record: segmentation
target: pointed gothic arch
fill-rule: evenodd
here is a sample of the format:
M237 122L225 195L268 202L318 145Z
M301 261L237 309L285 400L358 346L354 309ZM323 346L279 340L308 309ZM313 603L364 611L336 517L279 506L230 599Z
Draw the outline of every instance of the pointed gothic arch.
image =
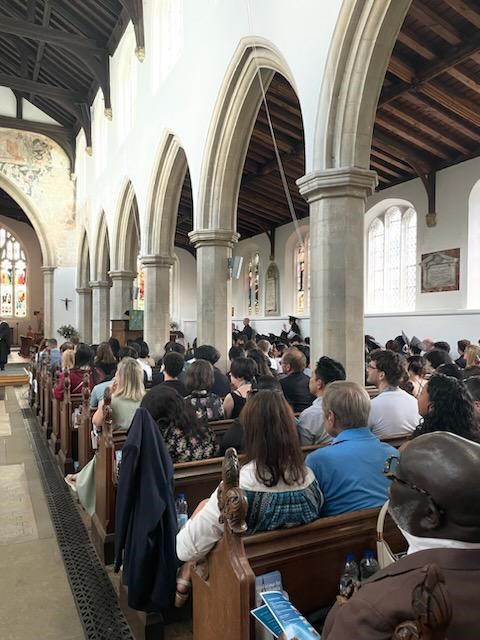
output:
M88 234L86 228L84 227L81 232L80 238L79 251L77 263L79 266L77 270L77 288L85 288L89 286L89 282L91 278L91 265L89 243Z
M122 192L115 218L115 224L113 234L112 271L127 271L135 274L137 270L137 260L141 244L139 212L135 192L131 181L127 180Z
M108 275L110 268L110 245L108 228L105 213L102 211L100 216L96 235L95 233L96 243L94 248L93 259L90 266L91 270L92 280L97 281L105 281L108 279Z
M148 199L147 212L143 236L144 242L142 246L142 253L146 255L159 255L167 257L173 257L176 226L181 194L188 168L187 158L179 140L172 132L166 132L162 140L157 158L150 191Z

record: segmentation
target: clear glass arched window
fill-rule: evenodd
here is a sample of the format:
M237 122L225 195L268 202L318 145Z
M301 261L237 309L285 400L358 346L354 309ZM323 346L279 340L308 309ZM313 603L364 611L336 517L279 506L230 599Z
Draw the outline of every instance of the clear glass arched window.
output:
M415 210L411 208L404 210L397 206L389 208L386 212L373 220L369 228L367 240L367 312L386 312L415 309L417 278L416 251L417 219Z
M310 286L310 270L309 266L310 244L310 238L307 234L303 242L299 242L296 247L294 257L295 262L294 266L295 270L295 309L296 313L303 314L307 312L309 308Z
M2 316L25 317L27 314L27 263L25 254L20 244L10 232L3 228L0 228L0 313Z
M259 272L259 265L260 257L258 252L255 252L251 257L248 266L248 313L257 315L260 310L260 306L259 285L260 281Z

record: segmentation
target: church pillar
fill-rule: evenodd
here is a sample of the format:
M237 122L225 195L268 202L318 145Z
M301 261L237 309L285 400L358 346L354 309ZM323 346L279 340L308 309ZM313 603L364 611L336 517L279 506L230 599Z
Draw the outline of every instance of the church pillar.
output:
M108 339L111 333L109 308L110 306L110 283L107 281L94 281L89 283L92 290L92 343L97 344Z
M344 363L348 379L364 384L364 218L366 198L374 191L377 178L375 172L353 167L311 172L297 181L301 193L310 205L310 331L312 360L326 354Z
M112 287L110 293L110 309L111 319L125 319L125 311L129 310L133 307L132 300L132 290L134 277L134 274L128 271L110 271L109 275L112 281Z
M92 289L89 287L84 287L82 288L77 288L76 291L78 295L78 327L80 335L82 341L88 344L92 343Z
M208 344L215 346L221 352L221 359L219 366L226 368L228 351L231 344L232 326L232 285L229 261L232 257L232 247L238 240L239 234L234 231L222 229L210 230L202 230L192 231L189 235L190 240L197 250L197 345Z
M56 329L53 325L54 317L54 272L56 267L52 266L42 266L41 268L43 275L44 299L44 336L47 338L56 338Z
M174 262L173 257L156 255L147 255L140 258L144 269L144 339L149 346L151 355L158 357L163 354L163 348L170 336L170 270Z

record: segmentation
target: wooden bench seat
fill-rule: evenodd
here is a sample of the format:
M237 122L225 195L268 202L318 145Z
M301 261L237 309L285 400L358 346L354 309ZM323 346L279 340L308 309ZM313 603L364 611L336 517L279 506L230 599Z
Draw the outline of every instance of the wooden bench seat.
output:
M333 605L346 554L351 552L361 557L365 549L376 549L376 525L379 509L372 509L337 516L319 519L307 525L243 537L231 529L232 514L224 510L225 528L224 535L207 557L208 578L193 572L193 633L195 640L209 640L213 638L227 638L231 640L254 640L254 624L249 612L255 605L255 577L273 570L280 571L284 588L293 604L304 614ZM386 523L384 531L392 549L396 552L406 549L406 542L391 520Z

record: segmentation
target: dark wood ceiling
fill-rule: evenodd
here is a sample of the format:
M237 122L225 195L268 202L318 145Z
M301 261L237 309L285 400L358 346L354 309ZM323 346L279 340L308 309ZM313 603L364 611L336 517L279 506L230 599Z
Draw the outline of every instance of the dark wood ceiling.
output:
M12 198L2 189L0 189L0 215L22 222L31 226L32 225L29 219L22 209L13 198Z
M73 161L75 135L81 127L85 130L87 146L91 146L91 117L90 106L100 86L107 110L112 107L110 97L109 57L113 54L129 21L134 23L138 49L143 49L143 12L141 0L8 0L0 0L0 86L11 87L17 99L17 118L0 117L0 126L22 128L22 98L27 99L59 123L60 127L50 126L41 131L42 125L35 125L38 132L45 133L62 144ZM24 123L24 129L30 126Z

